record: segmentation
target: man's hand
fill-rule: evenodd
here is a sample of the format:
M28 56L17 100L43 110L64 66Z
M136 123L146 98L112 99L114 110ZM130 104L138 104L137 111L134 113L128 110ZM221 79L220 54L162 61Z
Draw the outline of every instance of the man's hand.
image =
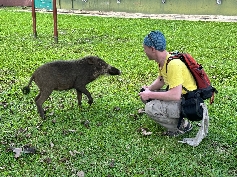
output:
M149 88L145 88L144 91L140 92L139 95L142 100L142 101L146 101L147 103L147 101L156 99L158 100L175 101L177 101L181 99L182 89L182 85L178 85L180 86L177 86L168 90L168 91L161 92L157 91L158 92L149 90Z
M142 88L140 91L139 95L142 100L144 100L148 101L149 99L149 93L151 92L147 86L143 87Z

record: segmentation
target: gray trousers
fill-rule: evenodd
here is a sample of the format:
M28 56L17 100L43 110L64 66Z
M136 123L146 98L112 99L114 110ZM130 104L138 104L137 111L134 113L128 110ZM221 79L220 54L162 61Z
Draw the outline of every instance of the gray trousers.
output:
M157 100L153 100L148 102L145 104L145 110L146 114L150 117L156 122L167 129L169 131L176 131L178 130L177 127L180 115L181 105L181 100L179 101L167 101Z

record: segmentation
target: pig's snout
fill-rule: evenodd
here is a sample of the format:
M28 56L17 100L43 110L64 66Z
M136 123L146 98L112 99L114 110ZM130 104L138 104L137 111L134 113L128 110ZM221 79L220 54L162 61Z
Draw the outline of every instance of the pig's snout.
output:
M122 72L118 69L112 66L111 65L108 69L108 74L113 75L120 75L121 73Z

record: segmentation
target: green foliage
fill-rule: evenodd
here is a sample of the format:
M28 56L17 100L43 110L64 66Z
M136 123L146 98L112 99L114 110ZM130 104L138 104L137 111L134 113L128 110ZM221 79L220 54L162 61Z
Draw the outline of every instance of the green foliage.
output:
M237 85L236 77L237 61L236 43L237 23L174 21L147 19L134 19L91 17L58 14L58 21L59 43L55 44L53 38L53 23L52 14L37 13L37 26L38 38L34 39L32 33L32 17L30 12L19 12L7 9L0 9L0 101L0 176L79 176L78 172L83 171L86 176L206 176L214 177L219 176L237 176L236 123L236 110L237 98L235 89ZM168 51L177 50L190 53L203 65L210 76L213 84L220 91L216 96L214 105L209 106L210 124L209 133L199 146L194 148L177 142L183 137L171 138L161 136L164 129L152 121L144 114L139 114L138 110L144 106L140 101L137 94L141 86L149 84L157 77L157 67L155 63L148 60L143 51L142 44L144 36L152 30L160 29L167 37ZM87 86L94 99L93 105L89 107L84 96L82 108L78 108L74 91L53 92L50 98L43 104L47 110L47 120L41 120L36 110L34 99L39 89L33 83L31 93L26 96L22 94L21 88L26 85L33 71L43 63L60 59L71 59L80 58L88 55L98 55L110 64L122 70L123 74L119 76L102 77ZM23 154L16 160L13 153L8 147L23 147L27 145L37 148L37 154ZM150 136L144 136L137 130L142 126L154 133ZM187 137L194 137L198 130L197 126Z

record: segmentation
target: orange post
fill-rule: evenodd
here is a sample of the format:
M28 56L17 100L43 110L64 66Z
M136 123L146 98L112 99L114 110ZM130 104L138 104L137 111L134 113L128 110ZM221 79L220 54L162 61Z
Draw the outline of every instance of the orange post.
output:
M55 43L58 43L58 37L57 22L57 13L56 0L53 0L53 11L54 25L54 39Z
M32 11L33 25L33 34L36 39L37 37L36 24L36 17L35 6L35 2L36 1L32 0Z

